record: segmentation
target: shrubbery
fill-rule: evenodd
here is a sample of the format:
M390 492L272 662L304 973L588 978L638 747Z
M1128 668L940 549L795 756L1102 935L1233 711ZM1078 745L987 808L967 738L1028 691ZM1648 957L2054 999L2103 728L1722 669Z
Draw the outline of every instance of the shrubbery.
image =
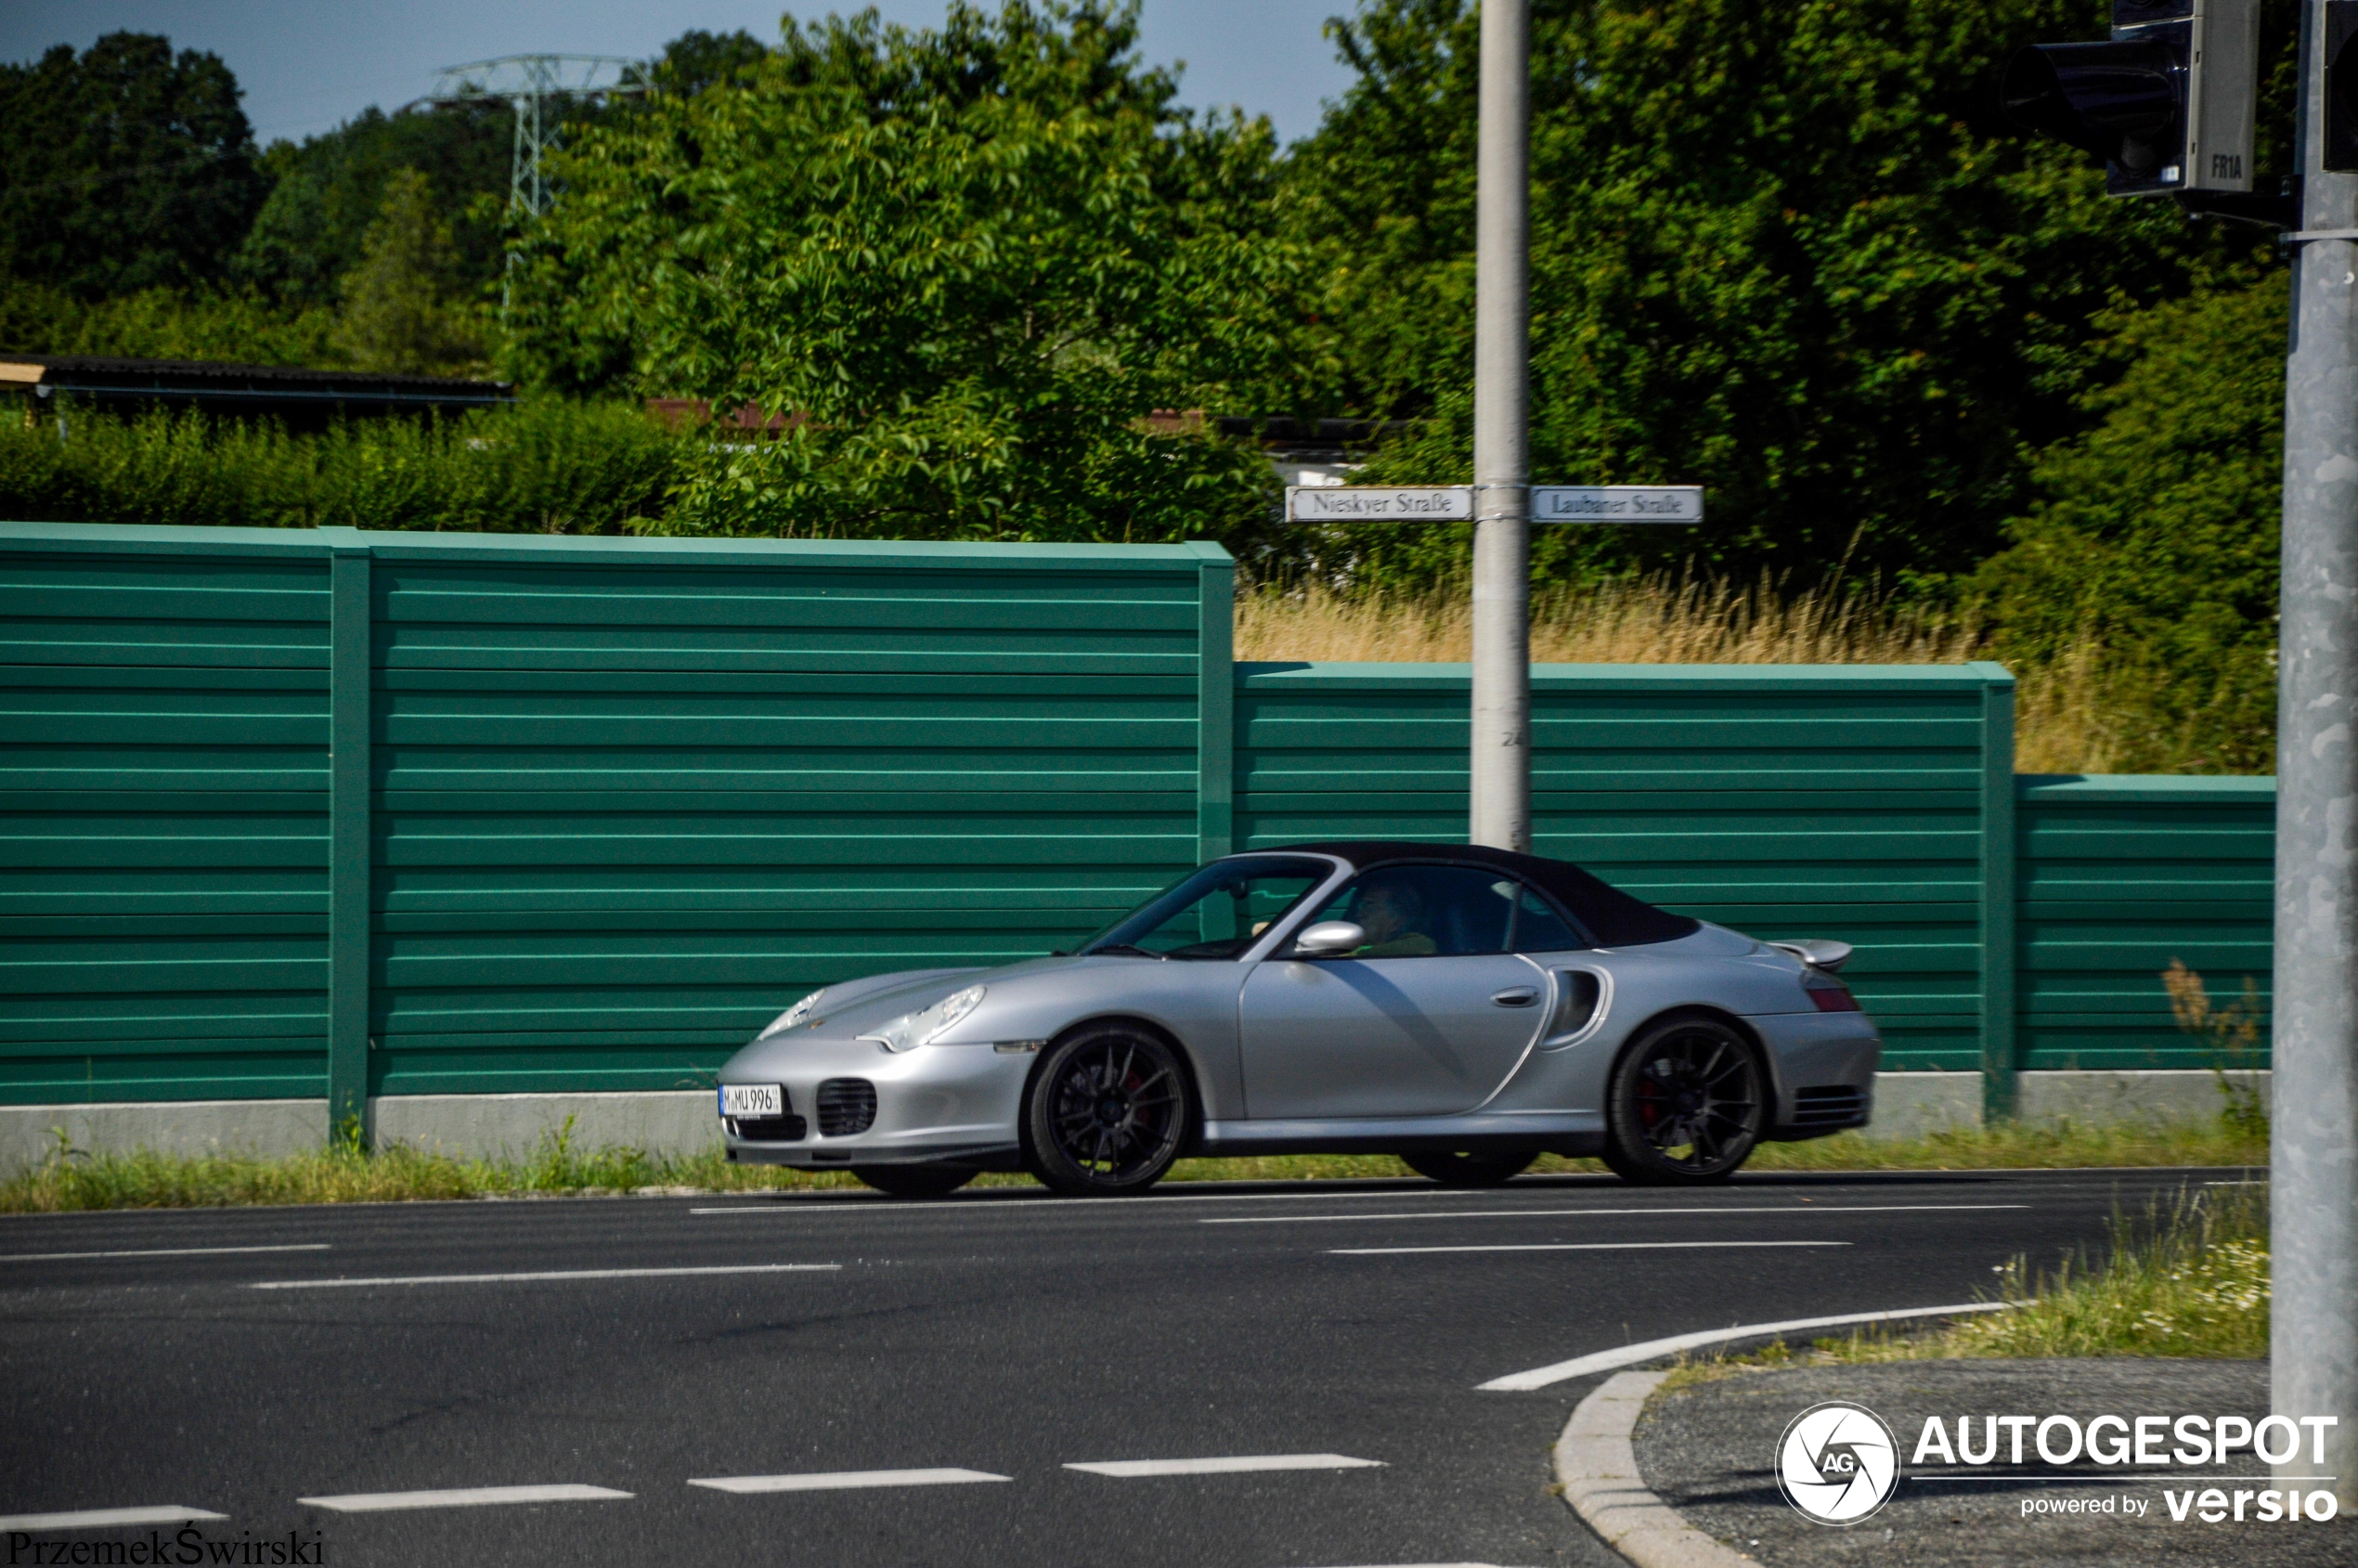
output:
M299 527L324 525L486 532L612 533L665 510L667 496L700 447L665 431L633 405L548 400L424 423L395 420L350 422L317 435L292 435L273 424L211 421L200 414L151 414L128 421L46 405L37 424L0 420L0 516L14 520Z

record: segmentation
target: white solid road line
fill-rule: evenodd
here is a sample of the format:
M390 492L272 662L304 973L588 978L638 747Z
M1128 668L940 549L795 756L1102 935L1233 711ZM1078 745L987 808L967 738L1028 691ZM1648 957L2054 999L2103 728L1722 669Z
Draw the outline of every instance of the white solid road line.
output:
M665 1277L840 1270L840 1263L785 1263L507 1273L413 1276L352 1277L253 1282L248 1288L259 1289L289 1289Z
M0 1263L69 1260L266 1253L330 1250L330 1243L293 1244L134 1250L0 1255Z
M1953 1315L2008 1309L2013 1302L1979 1302L1821 1316L1731 1327L1643 1341L1502 1377L1477 1386L1481 1392L1529 1392L1574 1378L1626 1367L1700 1346L1808 1329L1932 1316Z
M1248 1456L1166 1460L1145 1460L1066 1463L1065 1469L1117 1478L1130 1478L1258 1471L1381 1468L1384 1462L1327 1453L1312 1454Z
M887 1201L865 1199L792 1199L765 1203L738 1203L726 1206L691 1207L691 1215L806 1213L867 1213L907 1211L929 1212L1060 1212L1095 1205L1117 1205L1131 1212L1149 1212L1165 1206L1190 1203L1276 1201L1323 1201L1465 1198L1463 1190L1436 1187L1356 1192L1171 1194L1160 1191L1126 1198L1071 1198L1045 1195L1016 1200L959 1198L905 1201Z
M1707 1241L1508 1244L1342 1249L1328 1249L1328 1255L1383 1255L1441 1253L1556 1251L1570 1251L1678 1250L1785 1248L1837 1248L1854 1245L1846 1241L1802 1240L1711 1240Z
M596 1486L578 1484L547 1484L298 1497L300 1503L334 1511L351 1513L458 1507L629 1499L634 1494Z
M26 1532L142 1525L226 1519L228 1515L175 1505L0 1516L0 1531Z
M687 1484L733 1494L745 1495L791 1492L1010 1482L1012 1477L964 1469L940 1468L837 1472L818 1472L693 1479Z
M1783 1213L1810 1217L1830 1213L1877 1213L1901 1212L1971 1212L2028 1209L2028 1204L1818 1206L1802 1207L1792 1205L1693 1208L1494 1209L1369 1214L1265 1215L1204 1218L1197 1223L1207 1225L1284 1224L1492 1217L1635 1216L1660 1217L1724 1214Z

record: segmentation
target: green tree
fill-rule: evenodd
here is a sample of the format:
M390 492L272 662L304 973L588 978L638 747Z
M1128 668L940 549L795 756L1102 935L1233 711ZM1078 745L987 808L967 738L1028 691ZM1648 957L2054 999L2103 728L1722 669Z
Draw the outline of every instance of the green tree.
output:
M2110 729L2116 768L2125 771L2263 772L2273 771L2285 337L2287 299L2285 274L2274 271L2252 285L2108 316L2107 353L2127 367L2118 380L2083 400L2097 424L2039 453L2031 476L2038 500L2007 526L2009 543L1963 585L1997 627L1997 654L2018 667L2071 665L2103 684L2092 705Z
M234 76L216 56L191 50L175 55L163 37L122 32L105 35L82 54L59 45L31 64L0 64L0 275L57 285L83 298L101 298L160 287L184 287L218 279L267 191Z
M498 206L508 187L513 114L504 100L486 100L411 108L389 114L372 107L331 131L296 143L277 141L263 156L274 185L232 260L235 278L289 305L327 305L338 300L343 276L360 264L369 229L380 217L391 182L402 170L416 170L447 198L459 273L473 287L487 287L500 270L504 240Z
M300 366L335 365L343 357L333 341L337 323L333 312L322 306L292 311L246 294L220 291L153 289L111 299L87 302L56 286L19 282L0 290L0 350L32 354L79 355Z
M660 57L651 64L648 75L661 91L686 96L716 86L738 84L767 57L769 50L758 38L741 29L722 35L692 29L667 44Z
M729 530L1156 540L1209 532L1241 540L1267 518L1270 475L1256 453L1184 429L1149 429L1152 411L1225 405L1282 352L1293 255L1275 236L1274 145L1264 122L1196 121L1173 104L1173 80L1135 63L1136 9L1011 4L994 18L954 5L938 32L884 27L874 13L785 30L783 45L726 89L657 95L638 112L586 132L559 162L566 195L529 245L512 311L521 370L544 385L612 384L758 406L798 421L783 439L717 460L681 495L675 525Z
M2027 499L2030 451L2087 422L2080 397L2113 369L2096 352L2099 311L2177 297L2227 276L2262 245L2256 232L2189 225L2169 202L2107 201L2087 159L2002 121L1995 81L2010 51L2032 40L2102 36L2106 7L2086 0L1536 0L1534 46L1533 461L1541 481L1707 484L1713 520L1695 537L1606 529L1541 530L1542 564L1568 573L1693 551L1707 565L1817 581L1832 574L1941 574L1972 568ZM1324 314L1345 377L1338 397L1357 412L1424 418L1418 438L1384 454L1378 475L1459 481L1470 469L1476 32L1473 0L1373 0L1333 34L1360 74L1290 163L1288 211L1329 260ZM1463 558L1460 537L1354 532L1357 568L1427 577ZM2270 0L2268 128L2288 123L2290 0ZM2272 188L2284 159L2263 148L2261 188Z
M464 280L451 227L436 202L427 176L416 170L400 170L389 180L380 214L364 237L362 260L346 277L340 342L355 364L364 369L413 373L457 370L481 358L482 349L461 297Z

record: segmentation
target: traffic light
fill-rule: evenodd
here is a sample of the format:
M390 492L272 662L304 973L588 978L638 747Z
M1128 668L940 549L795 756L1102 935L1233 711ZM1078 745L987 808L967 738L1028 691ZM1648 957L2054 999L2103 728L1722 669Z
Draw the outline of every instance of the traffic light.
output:
M2015 122L2094 154L2105 162L2107 193L2120 197L2199 191L2245 192L2251 190L2259 0L2114 0L2112 35L2106 42L2027 45L2010 59L2002 83L2002 106ZM2358 4L2334 0L2333 9L2358 12ZM2358 50L2353 50L2352 75L2358 78Z

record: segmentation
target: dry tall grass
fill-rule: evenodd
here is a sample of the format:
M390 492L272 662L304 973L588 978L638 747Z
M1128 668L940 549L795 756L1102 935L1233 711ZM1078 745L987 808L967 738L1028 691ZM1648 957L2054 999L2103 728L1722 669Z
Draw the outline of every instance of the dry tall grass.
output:
M1943 623L1871 594L1779 593L1769 582L1752 586L1642 577L1539 595L1533 603L1532 656L1536 663L1890 664L1959 663L1984 656L1982 632L1976 626ZM1377 594L1342 596L1315 585L1301 590L1252 589L1239 594L1236 614L1237 657L1245 660L1463 662L1471 657L1471 605L1461 592L1418 600ZM2104 772L2114 750L2093 693L2099 688L2084 657L2050 671L2026 674L2017 692L2016 765L2020 772Z

